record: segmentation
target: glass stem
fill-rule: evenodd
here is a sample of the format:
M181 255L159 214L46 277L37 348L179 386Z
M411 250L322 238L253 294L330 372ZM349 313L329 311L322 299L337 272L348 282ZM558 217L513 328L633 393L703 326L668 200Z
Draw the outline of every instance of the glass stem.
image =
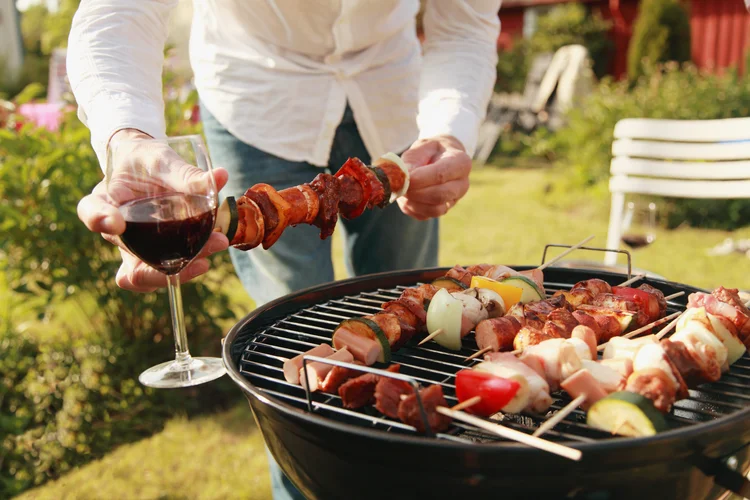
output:
M180 286L180 282L178 274L172 274L167 276L168 284L168 293L169 297L175 343L176 357L176 362L182 366L187 367L191 360L191 356L189 352L185 325Z

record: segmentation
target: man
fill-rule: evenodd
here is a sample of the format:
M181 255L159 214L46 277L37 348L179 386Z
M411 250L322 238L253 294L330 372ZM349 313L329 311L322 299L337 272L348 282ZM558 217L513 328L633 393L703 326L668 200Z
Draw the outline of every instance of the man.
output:
M411 169L411 184L407 194L385 210L373 210L352 221L342 221L347 243L346 260L350 273L358 274L437 265L438 217L443 215L468 191L468 178L479 125L484 116L495 78L499 0L428 0L424 17L425 42L423 55L415 30L418 0L195 0L190 53L209 148L214 165L227 170L230 177L224 193L238 196L255 183L265 182L279 189L311 181L323 168L335 172L350 155L368 162L389 151L400 153ZM79 116L91 128L93 145L103 167L108 144L124 139L165 136L161 75L168 17L177 0L83 0L74 20L68 50L68 72L79 107ZM333 280L329 240L320 240L313 226L288 229L270 250L229 251L241 282L258 305L298 289ZM108 204L103 187L99 186L79 204L79 216L88 227L117 243L125 223L117 209ZM123 262L116 279L121 287L136 291L150 291L165 285L165 278L121 248ZM200 257L181 273L182 281L207 272L208 261ZM213 234L204 253L224 250L228 243L223 235ZM274 484L277 498L282 498L281 485Z

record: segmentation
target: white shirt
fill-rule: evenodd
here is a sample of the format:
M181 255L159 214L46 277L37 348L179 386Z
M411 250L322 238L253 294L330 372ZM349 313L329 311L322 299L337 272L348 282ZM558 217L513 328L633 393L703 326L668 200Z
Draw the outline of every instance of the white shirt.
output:
M348 102L370 156L406 150L415 139L444 134L454 135L473 155L479 126L484 117L496 75L499 0L428 0L424 20L426 42L422 51L414 29L419 0L195 0L190 45L190 57L200 98L221 124L242 141L284 159L326 166L335 132ZM166 135L161 74L169 14L178 0L83 0L74 19L68 47L67 70L79 108L79 117L91 130L92 142L103 167L107 141L115 131L133 127L158 138Z

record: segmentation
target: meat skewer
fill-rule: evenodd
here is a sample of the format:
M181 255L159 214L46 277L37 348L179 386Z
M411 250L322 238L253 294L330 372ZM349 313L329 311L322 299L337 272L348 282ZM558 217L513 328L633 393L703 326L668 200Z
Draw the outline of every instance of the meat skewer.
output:
M376 161L373 166L367 166L356 158L349 158L336 174L319 174L312 182L278 191L268 184L255 184L236 200L231 196L218 208L216 230L227 235L231 246L247 251L260 245L266 250L275 243L287 227L304 223L320 227L320 239L325 239L333 233L339 214L346 219L358 218L367 208L384 207L407 192L409 184L408 168L396 154L388 153Z
M637 289L613 287L598 278L577 283L571 290L556 292L552 298L529 304L517 304L509 310L505 317L486 320L477 325L476 336L479 351L466 359L468 361L490 351L507 351L515 347L515 352L521 350L528 345L536 344L550 338L566 337L577 323L588 326L597 333L599 343L621 335L632 325L646 325L648 317L655 318L661 317L666 310L666 299L660 291L645 284ZM561 301L553 305L568 310L552 312L544 304L550 304L553 299ZM508 317L515 317L519 323L508 323ZM629 300L631 296L638 299L639 303ZM572 311L572 317L567 313Z
M690 329L689 322L703 322L710 337L717 337L731 348L730 331L720 334L717 322L710 322L705 310L694 308L681 314L674 313L682 318L673 319L672 324L657 335L652 335L653 341L643 344L632 356L632 364L629 358L582 362L583 366L561 383L563 388L575 398L541 426L533 435L540 435L552 428L578 407L582 405L586 409L609 394L623 389L649 399L657 410L665 412L670 409L674 401L687 397L687 385L712 380L696 378L696 370L701 370L689 353L685 344L687 338L682 334ZM737 300L732 300L733 292L722 289L712 295L723 295L726 302L734 302L734 307L742 314L736 315L726 308L718 306L714 309L722 309L725 314L737 319L737 323L743 330L750 321L750 314L745 314ZM668 340L657 342L675 325L681 325L683 329L675 342ZM744 352L737 339L727 361L732 362L739 358ZM711 301L705 296L691 296L691 301ZM554 349L551 339L538 345L547 345ZM611 376L619 366L621 371L619 375ZM547 379L551 386L554 382L547 372ZM722 344L713 342L717 349L723 349ZM618 396L620 401L628 396Z
M632 353L632 372L628 376L624 386L615 390L624 390L644 397L652 402L654 408L662 413L668 411L676 401L688 397L687 389L704 382L717 381L724 370L744 354L747 347L740 342L742 333L750 334L750 311L738 298L736 290L728 290L720 287L710 294L698 293L690 295L688 309L656 335L651 336L652 340L643 344ZM619 405L630 398L626 393L618 393L616 399ZM678 331L669 339L662 339L675 326ZM708 313L705 304L709 304L710 309L718 314ZM621 423L615 426L614 433L620 429Z

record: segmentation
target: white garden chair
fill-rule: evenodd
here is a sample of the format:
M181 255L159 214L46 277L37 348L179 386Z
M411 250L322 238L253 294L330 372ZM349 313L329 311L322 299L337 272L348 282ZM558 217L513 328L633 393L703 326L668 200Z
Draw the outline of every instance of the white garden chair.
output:
M611 193L611 206L607 245L608 249L620 248L620 243L625 197L629 193L681 198L730 199L750 198L750 117L716 120L682 120L626 119L617 122L614 131L613 156L609 188ZM615 265L618 253L606 252L604 263L611 266Z

